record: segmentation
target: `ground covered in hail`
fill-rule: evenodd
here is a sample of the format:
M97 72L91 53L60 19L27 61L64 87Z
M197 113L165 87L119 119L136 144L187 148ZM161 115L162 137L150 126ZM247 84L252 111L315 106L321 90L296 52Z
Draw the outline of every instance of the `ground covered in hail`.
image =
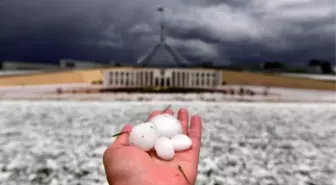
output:
M107 184L102 163L102 155L107 146L113 141L111 136L120 130L123 124L127 122L137 124L146 119L146 114L155 109L161 109L171 103L174 110L183 107L188 108L192 114L200 114L204 123L204 128L197 184L202 185L327 185L336 184L336 125L336 104L316 104L228 103L175 102L51 102L5 101L0 103L0 184L13 185L43 184L58 185L96 185Z

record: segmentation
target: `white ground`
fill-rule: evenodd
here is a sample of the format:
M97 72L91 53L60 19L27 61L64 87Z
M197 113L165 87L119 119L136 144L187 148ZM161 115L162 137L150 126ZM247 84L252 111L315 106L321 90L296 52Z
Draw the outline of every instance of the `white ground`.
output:
M292 73L282 73L280 74L286 76L299 77L311 79L320 80L325 80L336 81L336 75L332 75L318 74L308 74Z
M0 184L7 185L49 184L54 185L101 185L106 183L102 162L102 155L107 146L113 141L111 136L119 131L123 123L130 122L134 124L144 120L147 114L154 109L161 109L170 103L175 111L181 107L187 107L192 114L199 114L203 119L204 127L197 185L306 185L310 184L321 185L336 185L336 124L336 104L280 103L219 103L187 102L57 102L2 101L0 105Z

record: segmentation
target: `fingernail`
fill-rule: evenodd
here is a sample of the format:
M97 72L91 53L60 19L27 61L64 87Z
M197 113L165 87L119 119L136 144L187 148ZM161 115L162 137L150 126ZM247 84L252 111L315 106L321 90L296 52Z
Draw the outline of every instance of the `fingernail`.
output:
M187 112L187 109L185 108L181 108L180 111L183 112Z
M127 124L123 127L122 131L125 132L130 132L132 128L133 127L129 124Z

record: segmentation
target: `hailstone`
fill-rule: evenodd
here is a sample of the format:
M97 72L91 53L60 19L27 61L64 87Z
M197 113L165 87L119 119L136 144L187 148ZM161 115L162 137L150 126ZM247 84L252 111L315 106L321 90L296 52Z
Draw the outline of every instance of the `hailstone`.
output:
M157 140L158 136L155 128L153 124L149 122L145 122L147 123L142 123L137 125L133 127L131 133L130 131L129 139L129 143L130 145L134 145L143 150L143 151L147 151L151 150L154 146Z
M161 137L165 137L169 138L169 139L178 134L181 134L182 132L182 128L179 120L173 116L169 114L160 114L150 119L149 122L153 123L153 124L155 127L159 136Z
M172 160L174 157L175 153L173 144L170 139L169 139L166 137L160 137L156 142L154 148L156 152L156 153L161 159L166 160Z
M175 151L181 151L189 149L191 147L192 143L191 139L186 135L184 134L178 134L171 138L171 141L173 145Z

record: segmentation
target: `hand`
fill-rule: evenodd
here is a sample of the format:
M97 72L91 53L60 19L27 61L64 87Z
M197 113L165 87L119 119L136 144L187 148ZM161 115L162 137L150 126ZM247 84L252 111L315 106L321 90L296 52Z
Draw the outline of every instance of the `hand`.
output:
M199 116L193 116L191 119L190 129L188 131L188 124L189 120L188 111L185 109L180 109L178 113L178 118L180 121L183 129L183 133L188 135L192 141L192 146L190 149L180 152L176 152L173 160L167 161L162 160L156 155L155 151L145 152L137 148L138 147L128 145L129 133L119 135L115 141L104 153L103 159L107 180L110 185L183 185L194 184L196 180L201 140L202 126L201 120ZM128 132L132 129L130 125L126 125L123 129L123 132ZM161 111L154 111L149 117L148 119L161 113ZM182 173L178 168L179 164L187 178L187 180ZM168 109L165 113L173 114L172 110Z

